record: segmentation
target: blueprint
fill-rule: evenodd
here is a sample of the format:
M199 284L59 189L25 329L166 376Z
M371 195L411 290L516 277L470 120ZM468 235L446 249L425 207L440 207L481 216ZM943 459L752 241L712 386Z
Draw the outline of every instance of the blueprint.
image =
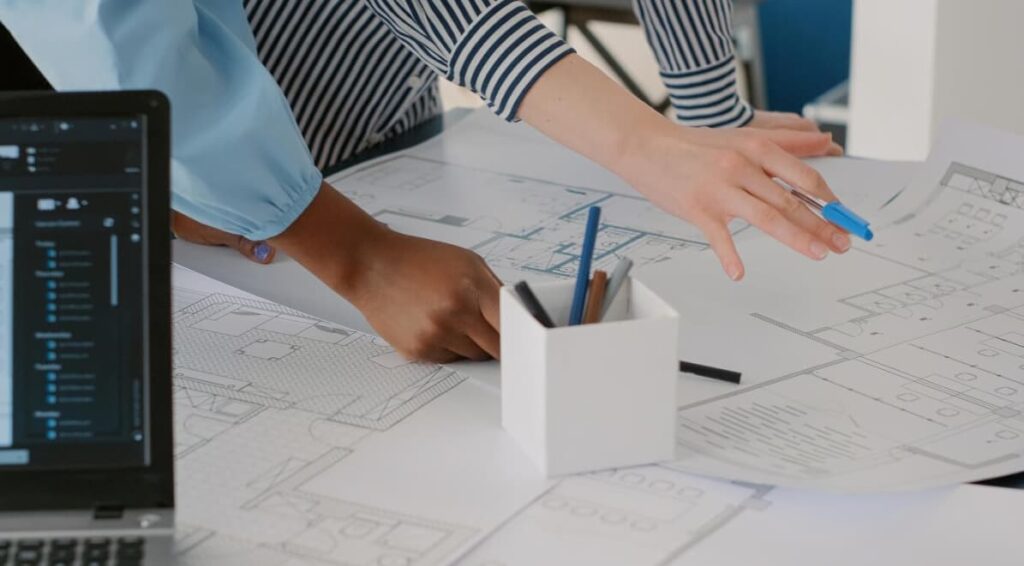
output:
M745 481L836 490L865 491L917 489L1016 473L1024 468L1024 174L1014 162L978 167L993 135L969 129L946 134L963 142L953 157L940 152L933 157L931 178L922 177L886 211L893 222L879 229L877 241L820 264L797 262L768 241L751 242L740 249L751 261L747 283L724 291L710 274L713 264L693 265L687 288L700 301L675 293L679 311L715 311L719 327L751 340L745 348L702 350L702 341L725 340L719 330L684 328L683 347L717 362L741 366L749 377L746 387L680 400L678 469ZM646 274L656 281L668 274ZM1003 140L1024 149L1019 140Z
M540 564L558 557L598 564L619 564L633 557L654 565L678 556L749 509L765 509L770 488L705 479L656 466L548 480L537 474L492 418L499 401L496 390L428 376L457 374L437 366L408 364L387 356L388 349L373 337L315 319L176 267L174 271L175 348L174 395L178 512L177 561L182 564L265 565L327 564L340 565ZM404 400L402 413L364 409L391 405L396 390ZM307 363L275 375L269 372L290 357ZM556 537L561 520L575 525L576 539ZM407 392L410 380L427 384ZM437 383L447 384L440 398ZM334 369L317 372L322 363Z
M694 476L666 466L646 466L546 480L500 429L496 414L500 401L498 390L476 379L463 381L428 403L420 404L388 428L343 422L317 407L295 402L306 385L289 374L277 375L273 396L229 369L217 378L183 374L176 361L175 395L177 498L176 563L188 565L263 566L433 566L451 564L474 566L568 564L611 565L713 564L755 562L763 564L829 563L858 564L873 556L895 528L901 527L901 541L886 543L885 555L912 557L933 564L957 564L982 551L990 564L1013 564L1024 548L1015 533L1024 505L1024 492L967 486L904 495L828 496ZM313 319L176 267L174 273L175 335L187 324L218 334L224 326L209 327L203 320L220 320L243 309L304 321ZM220 356L243 355L235 343L213 335L209 352L223 344ZM793 556L793 532L814 534L811 546L801 534L801 555ZM211 304L221 305L221 318L193 317ZM277 340L295 336L297 327L276 322L270 328L288 328ZM325 353L298 349L291 355L318 358ZM345 338L330 359L347 358ZM337 371L331 380L347 382L349 371ZM835 544L851 545L838 562ZM390 382L392 372L377 370L374 377ZM364 388L358 381L349 387L349 395ZM986 516L984 530L972 518ZM353 349L351 356L360 359L365 352Z
M357 443L374 432L391 427L465 379L452 370L432 365L406 363L378 339L256 298L176 267L174 273L174 405L179 529L177 547L179 561L186 564L293 564L305 561L322 564L437 564L467 541L474 530L421 517L415 517L303 491L305 482L346 458Z
M602 206L602 221L594 260L596 269L612 270L619 257L631 257L638 266L666 261L688 252L705 250L708 246L697 229L664 212L641 197L549 182L515 175L497 173L411 156L397 156L330 179L344 194L377 219L397 231L446 242L477 251L503 280L574 277L579 257L580 237L589 207Z
M743 387L681 376L678 462L547 480L539 474L500 427L500 386L494 364L461 364L451 368L406 364L376 338L352 329L358 320L336 306L342 302L287 258L268 266L254 265L229 251L175 243L175 253L211 270L226 266L242 287L319 316L311 316L176 267L175 271L175 407L178 486L178 562L185 564L311 565L722 564L968 563L1016 564L1024 550L1015 530L1023 518L1024 493L964 485L896 494L829 494L764 484L823 488L834 491L897 490L952 483L1019 470L1021 353L1021 302L1016 303L1021 219L1011 205L1023 175L974 136L966 137L975 152L956 147L906 190L883 171L884 188L849 198L878 208L900 193L875 219L879 242L817 265L747 231L739 246L749 267L746 284L728 284L712 256L683 247L648 255L637 274L677 308L682 316L681 357L744 370ZM422 230L472 247L490 239L508 244L540 226L540 247L557 245L559 230L573 223L574 196L615 202L635 197L599 172L575 170L559 178L475 169L432 145L349 173L370 175L378 164L399 169L342 187L355 193L382 182L382 193L424 190L399 181L403 170L442 176L498 189L488 195L515 212L508 224L495 225L490 200L469 209L362 194L363 204L398 229ZM530 253L488 256L509 277L559 277L573 270L572 258ZM641 238L690 238L683 229L624 216L610 227L632 230ZM870 164L847 160L827 174L849 174L850 190ZM507 186L517 179L546 200L518 200ZM637 252L626 240L616 241L612 254ZM499 150L517 154L511 141Z

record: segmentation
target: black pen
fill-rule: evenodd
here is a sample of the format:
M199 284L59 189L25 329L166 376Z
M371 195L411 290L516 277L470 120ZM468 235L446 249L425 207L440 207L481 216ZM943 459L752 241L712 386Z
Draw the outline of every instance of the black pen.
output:
M526 281L520 281L514 285L514 289L526 308L534 317L538 322L547 328L553 328L555 325L550 317L537 298L534 294Z
M736 384L740 383L742 374L739 372L683 361L679 361L679 372L688 373L704 377Z

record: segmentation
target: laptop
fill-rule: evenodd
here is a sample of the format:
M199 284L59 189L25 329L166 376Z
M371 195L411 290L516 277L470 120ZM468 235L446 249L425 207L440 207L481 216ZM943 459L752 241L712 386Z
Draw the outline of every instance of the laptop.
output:
M0 95L0 564L169 564L174 518L171 390L169 220L169 102L155 91L110 93L15 93Z

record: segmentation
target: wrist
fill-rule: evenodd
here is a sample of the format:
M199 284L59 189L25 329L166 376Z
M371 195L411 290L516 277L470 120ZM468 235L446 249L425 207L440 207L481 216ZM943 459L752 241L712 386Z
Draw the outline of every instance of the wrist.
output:
M270 241L273 245L297 261L335 291L349 300L354 300L363 285L369 265L377 254L378 249L396 234L374 219L325 182L307 209L281 234Z
M635 188L651 173L652 160L653 156L666 154L666 148L689 143L685 140L692 128L678 125L657 114L653 119L626 130L620 137L619 145L612 160L609 169Z

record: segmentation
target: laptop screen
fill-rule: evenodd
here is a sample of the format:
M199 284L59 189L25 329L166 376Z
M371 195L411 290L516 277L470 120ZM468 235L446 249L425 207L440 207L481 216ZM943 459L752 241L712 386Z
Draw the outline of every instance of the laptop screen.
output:
M148 316L145 285L147 222L145 197L146 116L127 115L118 117L0 118L0 470L119 468L145 466L149 464L146 339Z

